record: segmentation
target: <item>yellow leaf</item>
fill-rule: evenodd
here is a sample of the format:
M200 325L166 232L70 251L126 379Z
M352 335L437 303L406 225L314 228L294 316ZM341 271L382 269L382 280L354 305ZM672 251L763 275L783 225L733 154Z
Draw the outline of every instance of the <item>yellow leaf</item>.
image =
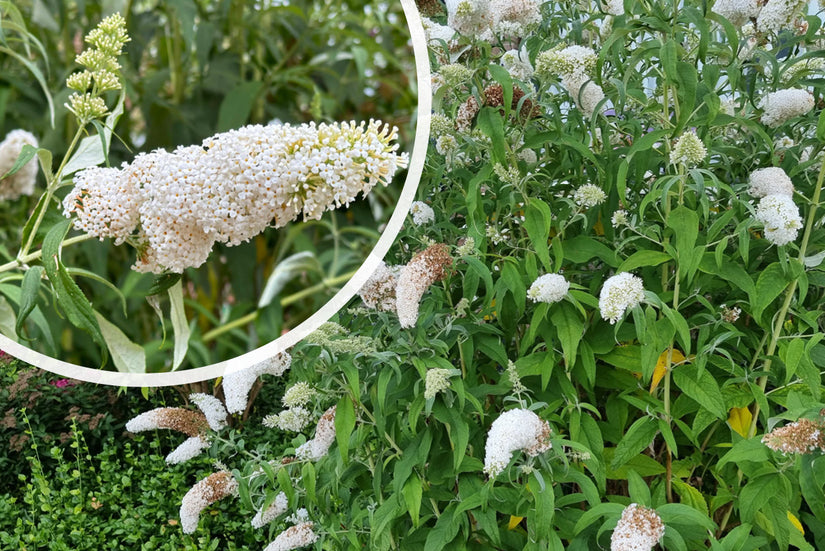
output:
M805 534L804 529L801 523L796 516L789 511L787 511L787 515L788 519L793 526L803 535ZM511 522L512 524L512 519Z
M667 371L667 364L668 350L665 350L658 358L651 382L650 393L652 395ZM682 352L674 348L671 355L671 365L682 363L686 359Z
M508 525L508 530L513 530L520 524L524 517L514 516L510 516L510 519Z
M605 231L601 219L600 215L598 220L593 227L594 233L598 236L605 236Z
M746 438L750 429L750 425L752 420L752 415L748 407L744 407L740 408L731 408L728 420L728 423L731 428L742 436Z

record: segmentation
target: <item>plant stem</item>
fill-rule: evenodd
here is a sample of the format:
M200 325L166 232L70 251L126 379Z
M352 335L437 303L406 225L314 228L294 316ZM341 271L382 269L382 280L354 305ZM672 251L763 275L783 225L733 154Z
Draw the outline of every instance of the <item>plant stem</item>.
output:
M40 250L18 258L0 266L0 273L1 273L15 269L34 260L41 258L42 254L42 250ZM77 236L64 240L61 244L61 248L92 239L94 236L90 234L86 234Z
M332 278L326 279L319 283L313 286L283 298L280 302L281 306L287 306L332 286L338 285L347 281L355 274L355 270ZM204 334L202 338L203 342L209 342L215 339L219 336L232 330L245 325L254 321L260 313L258 309L244 316L212 330Z
M758 384L762 392L766 390L768 376L772 363L771 357L775 354L780 335L798 284L798 278L790 282L786 288L784 300L775 320L771 335L771 339L765 352L766 358L763 365L764 374L758 379ZM808 215L801 245L799 249L798 260L804 266L804 260L813 227L825 177L825 160L823 160L820 169L811 203L811 207ZM755 401L751 423L748 433L748 438L752 438L756 432L756 426L760 409L759 403Z
M55 191L61 180L62 173L66 165L84 130L85 126L81 125L76 132L68 149L52 181L47 184L47 188L43 202L43 206L39 212L28 238L18 254L18 261L25 257L33 244L36 235L43 218Z

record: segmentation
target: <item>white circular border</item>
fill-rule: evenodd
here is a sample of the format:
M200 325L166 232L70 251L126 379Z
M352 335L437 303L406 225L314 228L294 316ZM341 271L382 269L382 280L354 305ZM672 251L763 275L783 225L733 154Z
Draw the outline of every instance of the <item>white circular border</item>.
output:
M423 169L429 140L432 101L430 68L425 34L419 13L414 0L400 0L410 32L417 74L418 99L416 133L407 176L397 205L385 229L371 253L349 281L322 307L299 325L274 341L252 351L232 359L202 367L179 372L135 374L97 370L62 361L31 350L0 334L0 348L14 356L30 364L62 376L98 384L131 387L154 387L180 385L214 379L228 373L239 371L263 361L292 347L339 311L356 293L373 273L388 251L401 229L415 195Z

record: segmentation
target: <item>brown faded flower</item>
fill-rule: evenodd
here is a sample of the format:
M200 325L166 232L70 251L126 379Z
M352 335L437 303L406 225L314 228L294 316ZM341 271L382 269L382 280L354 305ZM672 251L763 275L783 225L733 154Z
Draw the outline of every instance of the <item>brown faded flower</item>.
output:
M204 414L199 412L182 408L163 407L145 412L130 420L126 425L126 429L130 432L138 432L159 429L168 429L180 432L192 437L205 433L209 426Z
M485 106L500 107L504 105L504 91L502 85L498 84L489 85L483 92ZM522 119L529 119L539 116L541 112L540 108L532 102L529 98L525 98L522 104L519 114ZM526 94L520 87L514 85L511 105L511 109L515 111ZM504 113L504 109L500 110L502 116Z
M396 309L401 326L407 328L414 326L417 320L420 299L432 284L445 278L447 270L452 264L452 258L449 252L449 247L444 244L434 244L414 256L401 272L396 290Z
M804 454L819 450L825 453L825 440L824 425L805 418L776 429L763 436L762 441L768 447L785 455L794 454Z
M239 485L228 471L221 471L212 474L195 484L184 497L181 504L180 513L181 525L184 533L191 534L197 529L200 514L205 508L223 498L235 494Z
M399 274L400 275L401 267L389 267L382 261L372 275L364 284L358 292L366 307L382 311L395 311L396 303L396 287Z
M480 108L478 102L474 96L469 96L468 98L459 108L456 115L455 126L458 131L463 132L469 132L472 128L473 119L474 119Z

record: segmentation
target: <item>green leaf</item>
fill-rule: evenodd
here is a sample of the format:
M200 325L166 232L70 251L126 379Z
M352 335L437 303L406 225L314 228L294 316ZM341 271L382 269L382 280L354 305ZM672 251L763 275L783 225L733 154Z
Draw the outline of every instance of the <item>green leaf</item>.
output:
M658 431L658 427L656 421L648 417L642 417L633 423L619 442L615 450L615 453L611 462L611 468L615 470L621 467L631 459L639 454L652 443Z
M442 513L435 525L433 529L429 531L424 547L424 551L440 551L444 550L446 545L454 539L458 533L461 524L453 521L452 509L454 508L454 504L450 504Z
M21 296L15 330L18 335L21 333L25 321L36 306L42 277L45 269L41 266L32 266L25 274L21 284Z
M47 234L44 240L42 248L42 262L58 303L65 313L70 323L88 333L101 348L102 365L106 363L108 354L106 342L102 334L90 302L73 280L60 260L62 242L72 222L67 219L56 223Z
M627 478L629 495L631 500L643 506L647 507L651 507L651 495L649 486L637 472L630 470Z
M9 170L4 174L0 175L0 180L4 179L9 176L12 176L20 170L34 158L38 151L37 148L29 144L24 144L15 162Z
M171 273L160 275L155 278L150 288L146 293L146 296L158 295L165 292L170 288L181 280L183 274Z
M680 503L687 505L701 513L704 517L708 515L708 506L705 498L699 490L691 485L686 483L679 479L675 478L672 480L673 486L680 498Z
M334 424L335 423L336 439L342 459L347 464L348 458L350 437L354 429L356 420L354 406L352 400L347 394L340 398L336 408Z
M744 461L760 463L768 461L770 457L769 450L761 441L758 437L736 442L731 449L723 456L718 460L716 468L717 472L728 463L738 464Z
M4 296L0 296L0 333L14 341L17 342L17 336L15 330L16 323L14 310Z
M416 474L413 474L407 481L404 486L402 493L407 510L413 522L413 526L417 528L420 522L420 510L423 493L423 487L422 482Z
M316 494L316 471L313 463L308 462L303 465L301 472L301 484L306 493L307 500L311 503L317 503Z
M525 217L524 226L527 232L533 249L544 266L546 270L552 271L552 264L550 260L548 242L552 220L552 216L550 208L546 203L538 199L530 198L525 213Z
M241 83L227 93L221 103L218 115L217 132L223 132L240 127L248 122L249 116L257 98L263 87L264 83L259 81L250 81Z
M701 406L719 419L727 419L727 412L723 396L717 382L710 372L702 370L701 375L696 366L688 364L675 368L672 373L674 383L688 396L697 402Z
M624 505L617 503L600 503L587 509L579 518L574 529L574 533L578 534L590 526L599 519L605 517L618 519L621 515L625 507Z
M789 280L779 262L774 262L768 266L762 271L757 280L752 304L753 306L753 314L757 321L761 322L762 315L766 308L784 291L788 284Z
M133 342L116 326L95 310L95 315L105 341L111 354L113 362L118 371L128 373L146 373L146 357L144 349L139 345Z
M168 289L168 294L170 301L170 317L172 322L174 337L174 350L172 371L176 370L183 362L187 354L191 332L186 317L183 300L182 283L180 279L173 286Z
M700 526L707 530L714 531L717 525L706 515L687 505L680 503L669 503L656 508L658 514L666 525L677 524L688 526Z
M534 507L528 514L528 526L531 532L534 534L535 540L539 546L546 546L551 536L553 529L555 498L554 490L551 484L544 484L544 481L540 478L540 471L536 470L531 474L529 490L533 496L534 502Z
M282 290L289 281L304 273L323 272L322 268L318 259L313 252L305 251L301 251L288 257L278 263L267 280L266 284L257 305L258 309L267 307L271 302Z
M687 267L691 262L699 230L699 217L695 210L690 209L684 206L680 206L670 212L667 218L667 226L673 230L677 255L680 267L680 273L684 274L687 273Z
M491 146L489 150L494 164L507 164L506 155L508 148L505 137L503 119L497 108L489 107L485 107L480 110L477 120L477 125L480 130L491 139Z
M579 314L573 306L566 302L562 302L552 311L551 320L555 327L559 340L561 343L566 365L568 370L574 367L577 354L577 350L584 331L584 322Z
M749 481L741 491L738 499L740 516L743 521L751 523L755 521L757 511L771 508L770 501L775 498L781 498L785 497L784 486L781 479L781 475L773 473L761 476ZM783 510L783 516L786 514Z
M816 130L816 137L820 142L825 143L825 110L822 110L818 118L818 122Z
M664 252L649 250L641 250L634 253L622 262L617 269L617 273L622 272L626 272L634 270L640 267L656 266L672 259L670 255Z

